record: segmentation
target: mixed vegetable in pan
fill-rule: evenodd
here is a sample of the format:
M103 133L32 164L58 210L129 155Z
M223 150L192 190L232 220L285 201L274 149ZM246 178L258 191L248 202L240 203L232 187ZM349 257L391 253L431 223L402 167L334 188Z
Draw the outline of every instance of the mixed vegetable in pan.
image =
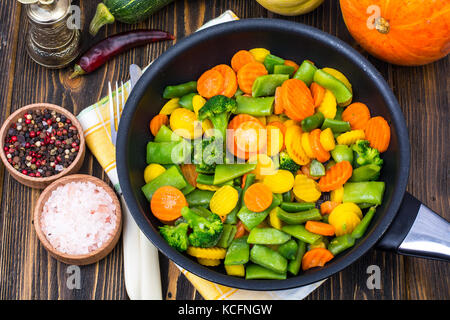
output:
M195 81L166 87L162 95L167 101L159 113L150 122L150 130L155 139L147 144L147 166L144 173L145 184L141 189L149 201L152 214L164 224L160 229L160 233L170 246L197 259L200 264L213 267L223 264L227 274L248 279L286 279L288 275L296 275L302 270L323 266L337 255L355 244L355 240L363 237L375 213L376 207L382 203L385 186L384 181L378 181L383 162L380 154L387 150L390 140L390 126L383 117L372 115L364 103L352 101L353 96L352 87L347 78L338 70L319 67L307 59L300 64L277 56L262 48L236 52L228 65L222 64L207 70Z

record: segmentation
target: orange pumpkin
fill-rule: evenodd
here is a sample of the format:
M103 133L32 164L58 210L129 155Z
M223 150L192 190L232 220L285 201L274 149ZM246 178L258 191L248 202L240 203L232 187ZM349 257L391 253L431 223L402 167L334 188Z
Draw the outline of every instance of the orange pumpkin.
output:
M437 60L444 57L450 53L450 0L395 0L340 0L341 9L347 28L357 42L371 54L378 58L394 64L411 66L412 65L423 65Z

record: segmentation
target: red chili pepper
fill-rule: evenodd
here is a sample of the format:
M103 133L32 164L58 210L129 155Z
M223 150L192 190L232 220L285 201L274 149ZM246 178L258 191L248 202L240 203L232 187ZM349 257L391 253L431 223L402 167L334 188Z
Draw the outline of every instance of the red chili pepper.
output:
M92 47L81 57L79 61L74 67L74 71L70 77L71 79L75 77L93 72L115 56L127 50L150 43L166 40L173 40L174 36L167 32L159 30L150 30L142 29L140 30L136 30L119 33L109 37L99 42Z

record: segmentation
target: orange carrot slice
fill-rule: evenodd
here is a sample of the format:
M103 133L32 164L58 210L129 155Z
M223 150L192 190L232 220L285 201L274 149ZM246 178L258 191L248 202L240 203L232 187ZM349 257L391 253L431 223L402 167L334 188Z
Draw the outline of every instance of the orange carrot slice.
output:
M233 69L236 73L245 65L249 63L254 62L256 61L254 57L249 51L245 50L241 50L237 52L236 52L232 58L231 61L231 65Z
M331 213L333 209L339 205L340 203L332 201L324 201L320 206L320 211L322 215L326 215Z
M171 222L175 220L181 216L181 209L188 205L186 200L182 192L178 189L174 187L170 186L163 186L156 190L152 197L151 202L151 210L154 216L160 220L164 222Z
M283 105L283 101L281 95L282 90L281 87L277 87L275 91L274 111L274 114L282 114L284 110Z
M236 225L236 232L234 238L235 239L240 238L244 236L246 231L245 228L245 227L241 220L239 220Z
M219 94L226 96L230 98L233 97L237 90L238 85L237 82L237 78L236 74L232 68L227 65L223 64L219 65L218 65L212 69L220 72L224 78L224 80L223 91Z
M268 208L271 204L273 199L273 195L271 189L267 185L258 182L251 185L246 191L244 195L244 202L248 209L254 212L261 212Z
M284 65L294 67L294 72L296 72L298 70L299 66L298 64L291 60L285 60Z
M286 127L282 122L278 121L273 121L269 123L268 124L267 126L271 125L275 126L279 128L283 134L283 137L286 133L287 128Z
M342 114L342 120L350 123L352 130L364 130L371 116L369 109L365 104L359 102L355 102L346 107Z
M255 80L259 77L268 74L267 70L263 64L259 62L250 62L240 68L237 74L238 83L239 87L244 93L248 94L252 94L252 87Z
M326 236L333 236L335 233L335 227L327 223L320 222L316 221L307 221L305 225L305 229L310 232L321 235Z
M391 132L390 131L390 127L386 120L382 116L378 116L372 118L367 122L365 130L365 135L366 139L370 142L370 146L377 149L380 153L385 152L388 148L390 141Z
M290 79L285 81L281 87L281 97L283 102L283 106L285 114L291 119L296 121L300 121L309 116L314 115L314 102L313 98L309 89L303 81L296 79Z
M149 125L150 129L150 130L153 136L157 136L156 135L161 127L163 125L167 125L169 122L168 116L164 114L159 114L152 118Z
M325 162L329 160L331 156L329 152L324 149L320 142L320 136L321 130L319 129L315 129L310 132L309 136L309 140L311 148L316 158L319 162Z
M323 100L326 92L325 88L314 82L313 82L310 87L311 92L313 97L314 102L314 106L315 108L319 107Z
M267 143L267 136L265 128L260 122L251 121L247 121L240 124L233 134L235 145L237 149L235 155L238 157L248 159L250 155L257 153L265 148Z
M208 99L212 97L221 93L223 89L224 85L224 78L219 71L210 69L201 75L197 82L197 90L200 95Z
M325 175L319 181L319 187L322 192L328 192L339 188L344 185L347 181L352 175L353 168L350 162L345 160L337 163L328 170Z
M307 252L306 252L302 259L302 270L307 270L314 267L320 267L324 266L327 262L334 258L333 254L328 250L324 248L315 248L311 250Z

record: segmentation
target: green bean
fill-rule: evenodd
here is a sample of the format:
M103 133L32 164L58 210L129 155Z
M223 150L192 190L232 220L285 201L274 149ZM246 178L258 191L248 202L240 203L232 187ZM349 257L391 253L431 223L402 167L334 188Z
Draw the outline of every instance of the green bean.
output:
M358 182L374 180L378 178L381 168L380 166L372 164L368 164L370 165L365 165L360 167L353 170L352 175L350 179L351 182Z
M292 66L284 65L276 65L275 64L273 73L276 74L284 74L289 76L287 77L291 77L294 74L295 70L296 69Z
M248 163L243 164L220 164L216 165L213 183L214 185L218 185L227 181L232 180L254 170L256 168L256 164Z
M353 238L358 239L362 237L365 233L371 221L374 216L376 211L376 206L372 206L364 216L360 223L359 223L353 231L351 235Z
M278 252L287 259L290 260L294 260L296 257L298 249L298 245L296 241L293 238L285 243L280 245L278 248Z
M355 242L355 240L351 235L347 234L344 235L336 237L332 240L328 246L328 250L335 256L345 250L353 246Z
M192 100L196 93L194 92L195 93L190 93L180 98L179 104L183 107L189 110L193 111L193 107Z
M310 232L305 229L304 225L284 225L281 230L304 242L312 244L321 238L321 236Z
M214 191L196 189L192 192L190 193L186 196L186 200L188 203L190 207L197 206L209 205L211 199L214 194Z
M266 56L264 62L263 62L269 74L274 72L274 66L277 65L284 65L285 60L281 58L271 54L270 54Z
M317 69L318 68L314 66L314 64L307 60L304 60L296 72L293 77L295 79L301 80L309 87L313 81L314 75L316 73Z
M277 215L279 219L289 224L300 224L310 220L316 220L314 221L322 220L322 216L317 208L309 209L311 210L297 212L293 213L289 213L285 211L280 208L277 208Z
M153 195L156 190L163 186L172 186L180 190L186 187L187 184L185 179L176 166L174 164L160 175L142 187L142 191L149 202Z
M309 132L317 128L321 127L324 121L324 115L320 112L316 112L315 114L306 118L301 121L301 126L303 131L308 132Z
M283 280L287 278L287 277L286 273L278 273L263 267L256 264L249 264L246 268L246 277L244 277L248 280L257 279L279 280Z
M263 267L278 273L285 273L287 270L287 263L288 265L287 259L277 252L263 245L254 244L250 251L250 261Z
M173 141L171 142L149 142L147 145L147 155L146 160L148 164L152 163L165 164L178 164L184 162L188 154L190 155L192 146L190 143L186 143L184 140L180 142Z
M254 97L273 96L277 87L281 86L283 82L289 79L289 76L285 74L271 74L267 75L264 75L257 78L254 82L252 88L252 96Z
M247 241L247 236L244 237L233 239L229 247L228 248L224 262L225 265L239 265L247 263L249 260L250 251L250 247Z
M351 128L350 123L345 121L337 120L326 118L323 122L321 129L322 130L329 128L334 132L332 133L341 133L346 132L351 130Z
M207 185L213 185L214 181L214 175L210 175L204 174L199 173L196 180L197 183Z
M190 93L198 92L197 91L197 82L195 81L185 83L177 85L169 86L168 86L164 89L163 96L164 99L180 98Z
M234 114L248 114L254 116L270 116L273 112L274 97L258 97L238 96L236 99L237 104L237 108Z
M339 105L346 105L350 103L352 99L353 95L350 89L346 87L346 85L342 82L333 76L320 69L315 72L314 76L313 81L317 83L323 87L331 91L335 97Z
M369 181L367 182L348 182L344 185L344 189L343 202L352 202L358 204L365 203L375 205L381 205L385 188L385 183L382 181Z
M303 256L306 251L306 243L300 240L297 240L298 247L295 259L290 261L289 262L288 266L288 270L291 274L296 275L297 275L300 269L301 264Z
M285 202L283 201L280 206L280 208L287 212L293 213L296 212L309 210L315 208L315 203L307 203L289 202Z
M291 237L291 236L281 231L274 228L259 228L255 227L250 231L247 242L251 244L271 244L275 245L278 244L282 244L288 241Z

